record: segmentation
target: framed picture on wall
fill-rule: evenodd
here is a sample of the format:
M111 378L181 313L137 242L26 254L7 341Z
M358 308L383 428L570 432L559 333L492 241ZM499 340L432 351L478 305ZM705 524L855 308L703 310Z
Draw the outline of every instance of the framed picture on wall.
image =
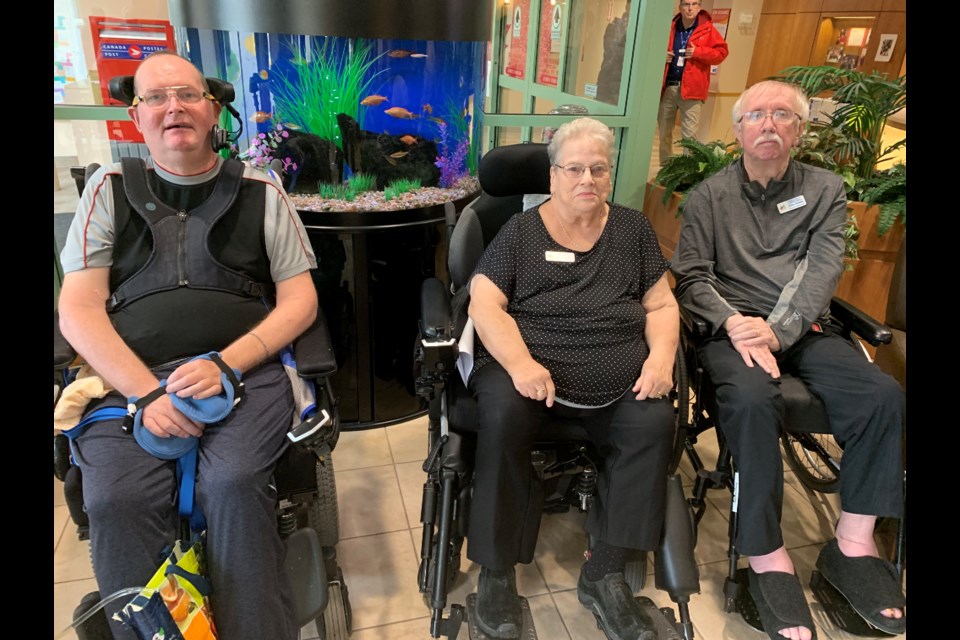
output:
M879 39L879 44L877 53L875 59L878 62L889 62L892 58L898 36L897 34L882 34Z

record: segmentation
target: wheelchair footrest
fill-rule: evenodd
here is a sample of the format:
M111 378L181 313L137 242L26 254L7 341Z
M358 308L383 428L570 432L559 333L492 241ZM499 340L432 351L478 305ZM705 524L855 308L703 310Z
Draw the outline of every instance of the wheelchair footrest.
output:
M635 599L646 611L650 618L654 623L658 640L682 640L682 637L678 631L676 617L674 612L670 607L659 608L650 598L643 596L636 596Z
M477 593L472 593L467 596L466 603L468 636L470 640L497 640L482 631L476 623L476 607ZM536 631L529 604L525 597L520 596L523 625L519 636L519 640L538 640L538 636Z
M736 592L734 596L735 600L736 609L747 623L752 627L763 632L763 627L756 604L748 587L748 568L740 568L736 572L734 581L730 585ZM725 592L728 587L725 583Z
M856 636L886 638L895 637L872 626L853 609L846 598L815 570L811 574L810 586L814 596L833 625L845 632Z

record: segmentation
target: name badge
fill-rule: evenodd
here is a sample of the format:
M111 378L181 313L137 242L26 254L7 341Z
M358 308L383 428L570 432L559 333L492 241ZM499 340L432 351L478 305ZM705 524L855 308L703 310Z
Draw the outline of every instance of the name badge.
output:
M571 252L557 251L545 251L545 259L549 262L562 262L571 263L575 262L575 254Z
M806 201L804 196L800 195L777 204L777 208L780 214L782 214L797 209L806 205Z

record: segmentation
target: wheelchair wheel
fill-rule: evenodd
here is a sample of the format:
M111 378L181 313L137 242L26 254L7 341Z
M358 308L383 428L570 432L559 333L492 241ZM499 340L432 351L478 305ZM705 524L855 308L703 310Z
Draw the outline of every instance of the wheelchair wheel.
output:
M624 572L625 581L635 595L639 595L645 585L647 569L647 556L646 552L638 551L633 551L628 554Z
M787 463L804 485L811 490L823 493L834 493L838 491L840 480L840 466L842 450L832 434L785 432L780 437Z
M309 505L308 516L308 522L310 527L316 530L322 547L334 547L339 541L339 518L337 496L332 454L327 454L323 463L316 464L316 472L318 492L316 501Z

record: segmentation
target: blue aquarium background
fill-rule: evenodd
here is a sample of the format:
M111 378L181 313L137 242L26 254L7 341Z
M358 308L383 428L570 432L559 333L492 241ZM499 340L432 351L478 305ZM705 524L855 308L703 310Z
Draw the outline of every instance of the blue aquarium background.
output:
M366 39L303 35L232 32L186 28L186 54L208 76L216 76L233 83L237 96L234 105L241 115L243 130L236 147L241 156L263 167L275 158L282 160L297 191L316 192L317 183L345 181L358 172L375 175L379 189L400 178L416 179L426 186L450 187L462 176L475 175L480 137L474 126L474 100L482 92L486 42ZM230 129L237 131L237 122L229 122Z

